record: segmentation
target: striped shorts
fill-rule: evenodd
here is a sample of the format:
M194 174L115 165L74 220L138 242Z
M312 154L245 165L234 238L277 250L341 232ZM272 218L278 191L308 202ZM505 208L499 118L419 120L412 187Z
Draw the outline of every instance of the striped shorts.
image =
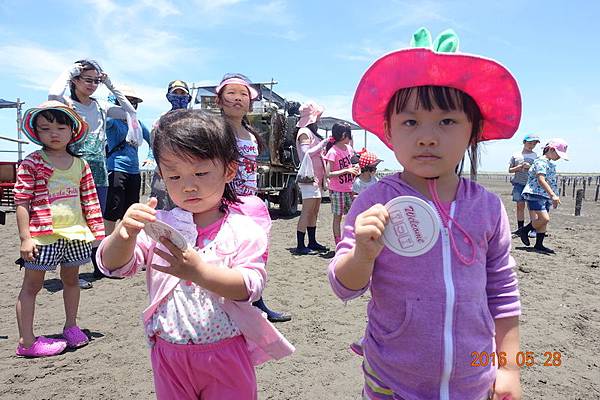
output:
M352 201L352 193L348 192L342 192L330 191L330 195L332 210L333 215L346 215L351 207Z
M363 357L363 361L362 366L365 382L363 389L362 396L362 400L403 400L403 398L394 392L383 383L368 363L366 357ZM481 400L491 400L493 395L493 390L490 390L490 394Z
M63 267L78 267L91 261L92 243L78 240L59 239L51 244L38 246L38 255L34 261L24 261L23 266L28 269L44 271L51 271L55 270L59 264Z

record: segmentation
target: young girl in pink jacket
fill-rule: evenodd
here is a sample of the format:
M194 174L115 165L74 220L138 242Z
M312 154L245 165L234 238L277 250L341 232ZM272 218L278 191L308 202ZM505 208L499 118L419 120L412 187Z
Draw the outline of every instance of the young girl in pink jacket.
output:
M383 56L370 67L359 82L353 103L353 119L366 130L375 133L393 152L404 171L384 178L364 191L353 203L347 217L343 235L329 268L329 278L334 292L343 300L355 299L370 288L372 297L368 306L368 321L362 344L364 381L363 399L402 399L519 400L521 396L518 361L520 304L514 261L510 255L511 237L507 215L500 198L476 183L460 177L465 153L476 154L478 141L511 138L518 128L521 112L521 100L517 83L507 69L495 61L477 56L457 53L458 39L452 31L443 32L433 44L428 30L420 29L413 37L413 48L401 50Z
M145 265L150 304L143 314L145 329L151 345L151 358L157 399L257 399L257 392L254 366L271 359L278 359L292 353L293 348L252 303L260 298L266 279L263 254L268 246L265 231L249 217L235 212L231 206L239 201L230 184L236 174L238 153L234 135L221 118L198 110L176 110L163 115L154 129L153 152L170 197L177 207L170 211L156 211L156 198L131 206L116 229L101 245L98 252L99 266L104 273L114 276L131 276ZM188 246L184 251L164 236L158 243L146 234L145 225L158 220L166 223L180 232Z

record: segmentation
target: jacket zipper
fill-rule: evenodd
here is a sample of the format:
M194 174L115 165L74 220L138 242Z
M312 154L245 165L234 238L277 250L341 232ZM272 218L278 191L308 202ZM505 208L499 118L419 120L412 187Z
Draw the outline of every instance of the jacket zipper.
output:
M452 251L449 238L449 229L452 225L452 221L449 221L447 228L442 225L441 233L442 237L443 272L446 297L446 301L444 315L444 324L443 331L444 349L443 368L440 383L440 400L450 400L449 385L450 377L452 373L452 368L454 355L453 338L453 333L452 329L455 298L455 288L453 283L452 270ZM454 218L455 206L455 202L451 202L450 216ZM441 224L441 216L438 216Z

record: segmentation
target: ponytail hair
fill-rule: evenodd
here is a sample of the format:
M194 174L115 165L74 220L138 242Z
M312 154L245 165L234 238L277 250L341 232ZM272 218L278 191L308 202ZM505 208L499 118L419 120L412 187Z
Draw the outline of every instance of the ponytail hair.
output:
M332 128L332 135L330 139L326 145L326 152L330 150L333 145L346 138L352 139L351 128L349 124L342 122L340 123L335 123Z

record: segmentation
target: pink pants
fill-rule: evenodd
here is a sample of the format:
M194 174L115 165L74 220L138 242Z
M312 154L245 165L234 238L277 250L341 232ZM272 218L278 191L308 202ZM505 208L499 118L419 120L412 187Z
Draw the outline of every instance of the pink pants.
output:
M156 394L157 399L229 400L257 400L257 392L256 375L248 353L245 339L242 335L210 344L193 344L183 345L173 344L157 338L154 346L151 351L151 358Z

